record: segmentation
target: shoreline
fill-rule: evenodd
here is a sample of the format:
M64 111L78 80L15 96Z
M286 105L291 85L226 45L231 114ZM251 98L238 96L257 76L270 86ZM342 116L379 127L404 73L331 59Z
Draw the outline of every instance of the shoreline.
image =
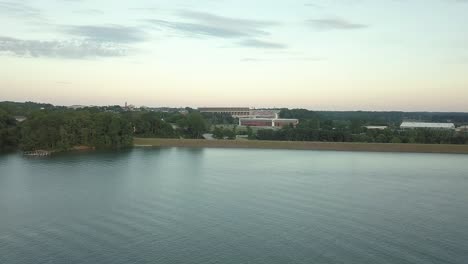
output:
M175 139L153 138L134 138L134 147L176 147L199 148L227 148L260 149L275 149L298 150L315 150L338 151L380 152L420 153L462 154L468 154L468 145L429 144L407 144L385 143L359 143L337 142L314 142L292 141L270 141L248 140L214 140L192 139Z

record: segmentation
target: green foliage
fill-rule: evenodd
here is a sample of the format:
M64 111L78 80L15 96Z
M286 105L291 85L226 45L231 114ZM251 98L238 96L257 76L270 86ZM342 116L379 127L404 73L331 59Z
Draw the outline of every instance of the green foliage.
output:
M187 115L185 115L181 116L181 118L177 120L177 124L180 129L180 132L184 137L196 139L202 138L203 133L207 132L208 128L207 122L205 120L202 115L198 112L192 112Z
M318 119L319 115L318 117L317 113L306 109L281 109L279 116L283 118L294 118L304 120Z
M251 127L249 126L247 126L247 133L248 139L253 140L251 139L255 139L255 135Z
M220 125L235 124L237 123L235 118L233 118L230 114L224 113L202 113L203 118L205 119L208 124L215 125Z
M18 143L18 131L16 121L13 117L6 112L1 109L0 110L0 151L13 149L17 147Z
M222 127L216 126L218 127L214 127L212 132L215 139L228 139L232 140L236 139L236 135L237 135L236 131L236 127L234 127L231 129L226 127Z
M223 139L224 137L224 131L223 129L219 127L215 127L212 132L213 133L213 137L216 139Z
M140 137L175 138L200 138L208 130L209 124L233 125L237 121L229 115L221 114L202 114L188 107L188 114L175 111L153 112L144 109L140 111L126 111L119 106L95 107L72 110L62 107L56 107L48 104L0 102L0 150L13 149L19 147L25 150L41 149L66 150L76 146L87 146L99 148L117 148L131 146L134 135ZM238 131L250 139L269 140L338 142L420 143L425 144L468 144L468 133L445 130L418 129L410 130L399 130L398 125L402 118L413 117L424 117L426 121L440 122L455 121L468 123L468 115L463 113L419 113L385 112L315 112L303 109L282 109L280 115L286 118L297 118L302 120L297 127L288 126L278 130L260 129L256 134L250 126L244 131ZM225 128L214 126L213 136L218 139L236 139L236 128ZM387 125L390 129L380 130L369 130L363 127L367 125ZM14 115L27 116L26 121L19 123L15 120Z
M27 102L23 103L4 101L5 102L0 102L0 109L1 109L11 115L16 116L25 116L39 110L50 110L56 108L57 108L50 104L37 103L33 102Z
M265 140L307 141L341 142L396 143L408 143L431 144L465 144L468 139L467 133L458 133L454 131L446 130L441 130L419 129L404 131L387 129L382 131L370 130L364 133L355 134L350 128L342 129L327 129L295 128L288 127L278 130L265 129L257 131L256 139Z
M163 114L154 112L138 112L129 117L131 122L134 126L134 135L138 137L146 137L169 138L173 138L177 136L176 132L170 124L163 119Z
M76 146L87 146L99 148L118 148L132 145L132 127L130 123L119 115L114 113L105 112L97 113L91 113L87 111L41 111L32 114L21 125L21 148L25 150L41 149L56 150L66 150Z

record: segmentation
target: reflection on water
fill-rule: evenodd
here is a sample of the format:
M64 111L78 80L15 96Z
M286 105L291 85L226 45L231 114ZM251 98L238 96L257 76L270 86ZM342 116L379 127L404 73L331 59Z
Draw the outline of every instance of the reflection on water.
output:
M65 153L48 158L32 159L16 154L0 155L0 263L465 263L468 258L468 173L468 155L329 152L272 150L204 149L165 148L161 149L137 149L114 152Z

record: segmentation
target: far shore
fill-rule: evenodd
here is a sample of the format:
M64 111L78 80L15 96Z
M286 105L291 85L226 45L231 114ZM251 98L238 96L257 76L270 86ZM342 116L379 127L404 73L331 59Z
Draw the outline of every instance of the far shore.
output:
M367 143L322 142L283 141L236 140L214 140L192 139L173 139L151 138L134 138L134 147L177 147L200 148L241 148L264 149L277 149L300 150L317 150L340 151L353 151L376 152L392 152L415 153L436 153L459 154L468 154L468 145L427 144L421 144Z

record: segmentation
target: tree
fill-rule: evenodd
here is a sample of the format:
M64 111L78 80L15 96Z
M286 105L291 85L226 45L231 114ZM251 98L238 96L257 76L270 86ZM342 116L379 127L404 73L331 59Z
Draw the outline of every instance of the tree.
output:
M189 114L188 113L186 120L186 131L188 135L192 138L201 138L203 133L207 131L207 125L201 114L197 112L193 112Z
M8 150L16 148L18 144L18 132L17 123L15 119L4 111L0 109L0 151L3 150Z
M217 139L223 139L224 137L223 129L222 129L219 127L215 127L213 131L213 137Z
M247 126L247 133L248 139L253 140L251 139L255 139L255 136L253 131L251 127L249 126Z
M386 143L388 142L387 137L383 134L379 134L376 139L376 142L381 143Z
M223 132L224 139L225 138L232 140L236 138L236 134L235 131L227 128L225 128Z

